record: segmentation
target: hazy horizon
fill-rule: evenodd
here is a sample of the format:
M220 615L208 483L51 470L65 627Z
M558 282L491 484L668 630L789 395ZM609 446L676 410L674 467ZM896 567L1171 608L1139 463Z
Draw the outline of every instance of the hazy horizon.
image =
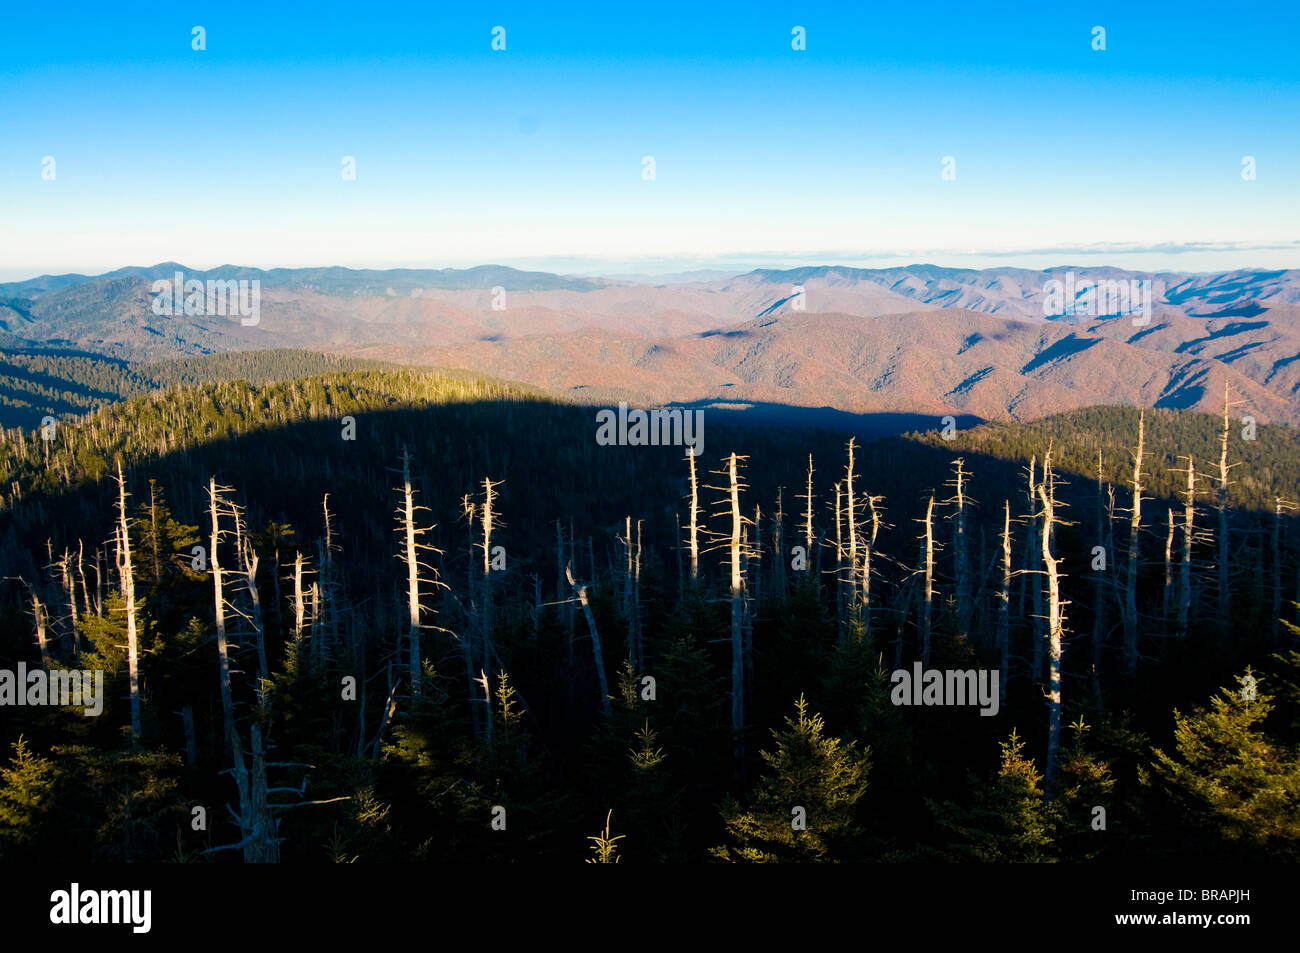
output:
M911 255L836 257L755 257L747 259L677 259L617 260L543 257L515 259L443 260L432 262L364 263L314 262L292 264L230 260L197 263L173 257L145 263L137 261L124 262L101 268L73 268L37 271L0 267L0 283L17 283L41 278L76 274L95 277L128 268L153 268L172 261L199 272L226 267L264 270L341 268L362 271L470 269L475 267L498 266L570 277L617 279L658 278L689 280L680 276L703 272L714 273L713 278L759 270L781 271L802 268L836 268L878 270L914 267L934 267L975 270L1014 268L1032 271L1113 268L1135 272L1168 273L1200 275L1239 271L1264 271L1300 269L1300 259L1291 263L1261 261L1257 253L1244 263L1212 265L1210 255L1222 256L1227 252L1151 252L1114 256L1098 261L1088 261L1086 252L1075 250L1076 260L1045 253L1020 257L934 255L928 258ZM1242 258L1251 253L1241 250Z

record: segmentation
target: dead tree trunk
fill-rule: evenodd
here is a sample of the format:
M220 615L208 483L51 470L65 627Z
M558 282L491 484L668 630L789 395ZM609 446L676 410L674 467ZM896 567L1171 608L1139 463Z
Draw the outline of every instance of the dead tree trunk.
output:
M933 525L934 494L931 493L928 501L924 523L924 588L922 596L923 605L922 614L922 668L928 668L931 650L932 609L934 591L933 582L934 560Z
M1173 568L1172 557L1175 532L1175 518L1172 506L1167 512L1167 533L1164 554L1164 582L1162 608L1163 616L1167 624L1169 619L1172 601L1173 581Z
M96 615L102 617L103 613L103 576L102 565L103 559L101 547L97 546L95 552L95 556L94 569L96 577L96 585L95 608Z
M90 615L92 604L90 600L90 590L86 583L86 544L78 537L77 544L77 576L82 588L82 606L86 606L86 614ZM77 659L81 658L81 645L77 645Z
M42 667L48 669L48 641L47 634L49 615L46 607L33 587L29 586L24 582L31 602L35 636L41 660ZM18 691L25 692L26 686L19 686Z
M415 503L410 471L410 454L402 447L402 499L398 513L398 525L402 540L402 558L407 571L407 616L408 678L412 693L418 695L422 681L421 631L423 627L422 614L425 607L422 601L424 594L446 584L439 582L436 568L421 560L421 551L441 554L441 550L421 541L421 537L431 531L432 526L417 526L417 513L428 509ZM422 586L421 568L427 569L432 577Z
M571 601L565 599L564 566L564 537L561 522L557 518L555 522L556 530L556 558L557 562L556 593L556 602L563 604L563 617L568 623L569 634L566 644L566 659L571 664L573 660L573 614Z
M698 582L699 566L698 519L699 512L698 493L698 483L695 462L695 457L688 448L686 456L689 465L690 499L689 509L688 536L690 559L690 572L689 576L692 586Z
M636 641L636 656L634 663L638 671L643 671L645 662L643 636L641 624L641 608L640 591L642 560L642 520L638 519L636 527L636 545L633 569L633 617L635 625Z
M159 547L159 535L156 505L156 483L154 479L149 479L150 495L151 549L152 558L153 580L155 584L161 581L161 567Z
M320 569L320 584L323 614L327 633L326 647L332 649L339 644L340 638L335 574L333 556L336 549L333 540L332 515L328 508L328 492L323 497L323 514L325 537Z
M79 577L82 595L82 603L88 615L92 607L88 592L88 587L84 567L84 542L79 538L78 543L77 576ZM80 653L79 632L76 650L76 658L79 665ZM98 615L100 610L96 605L95 610Z
M1007 682L1009 674L1009 639L1010 593L1012 574L1012 546L1010 501L1006 500L1004 506L1004 527L1001 535L1002 555L1002 582L999 594L998 606L997 639L1000 661L1000 677L999 681L1000 705L1005 703Z
M237 507L232 507L237 529L236 533L239 550L239 555L247 589L252 606L252 612L248 619L253 628L258 661L259 693L263 689L259 687L271 677L265 646L264 627L257 578L257 571L260 560L251 540L243 531L241 510Z
M842 538L842 501L841 484L837 482L834 487L835 495L836 555L835 583L837 614L837 622L840 644L843 644L845 635L845 605L843 572L842 572L844 549Z
M480 601L481 608L480 615L481 620L480 637L482 652L481 670L485 671L491 664L492 642L492 633L494 622L494 604L492 570L493 557L491 540L493 531L499 526L499 520L494 507L496 500L496 489L502 482L484 478L484 500L481 519L484 557L484 571ZM490 723L490 702L488 718Z
M772 544L774 557L772 565L772 577L773 599L778 604L784 603L787 589L786 580L786 559L784 549L784 530L783 487L778 487L776 505L772 526Z
M566 566L566 578L579 599L589 630L593 646L594 662L598 679L602 711L607 717L610 713L610 705L608 687L601 648L601 643L593 613L590 608L586 585L579 585L575 579L571 564Z
M845 515L847 524L849 577L846 583L849 595L848 607L851 614L856 608L857 590L856 575L858 563L857 552L856 513L856 499L854 489L854 460L855 438L851 437L847 445L848 457L845 486Z
M754 545L750 544L749 533L750 526L746 525L742 531L741 547L742 559L742 577L747 587L750 580L755 580L755 592L752 599L746 598L742 604L742 647L744 690L746 695L752 695L753 687L752 620L751 605L761 605L761 565L757 570L751 569L750 562L761 549L761 540ZM756 506L754 528L757 536L761 522L761 509Z
M240 810L238 818L244 861L248 863L279 863L279 841L276 835L274 818L269 800L265 755L260 727L254 722L250 727L250 762L246 765L242 751L242 745L236 738L233 748L234 772L240 797Z
M1183 547L1176 628L1179 638L1185 638L1188 634L1188 620L1191 601L1191 584L1192 549L1194 540L1195 480L1194 458L1189 455L1188 460L1186 486L1183 493L1184 515L1182 538Z
M293 636L295 643L301 642L304 626L305 612L303 582L304 562L301 552L295 552L293 586L293 609L294 613Z
M805 560L810 564L814 559L815 538L813 526L813 508L814 504L813 485L813 459L810 453L807 475L806 493L803 497L805 501L804 522L804 534ZM811 576L820 593L820 579L816 572L810 572L806 575Z
M308 625L313 634L312 643L312 654L314 658L319 659L321 638L317 635L320 628L321 608L322 600L319 580L312 583L310 590L310 611Z
M480 678L476 681L483 687L483 699L485 707L485 737L490 750L493 745L494 715L492 709L492 701L490 683L485 668L480 668Z
M1095 581L1094 592L1094 621L1092 639L1092 663L1094 673L1099 673L1103 658L1107 628L1108 586L1112 571L1113 555L1107 541L1109 511L1106 505L1106 496L1103 485L1103 452L1099 450L1097 468L1097 544L1103 547L1104 570L1094 570Z
M954 566L956 613L956 637L963 640L968 636L972 611L967 548L965 486L967 474L964 470L964 460L960 457L955 461L956 469L954 484L955 488L954 539Z
M868 494L866 498L870 514L871 526L869 538L864 542L864 557L861 575L863 616L866 634L870 636L872 619L871 610L871 597L872 559L881 525L881 513L878 505L884 500L883 496Z
M72 637L74 658L80 658L80 615L76 594L75 575L71 563L71 553L65 548L62 558L59 564L61 584L68 603L69 611L69 624Z
M474 631L477 624L478 578L473 557L475 545L475 528L477 505L468 493L462 497L462 510L466 519L469 553L467 576L469 609L466 613L464 630L460 636L459 641L465 672L467 690L466 699L470 709L472 734L477 738L483 730L481 711L476 701L474 649Z
M682 526L679 512L674 512L674 547L677 569L679 598L683 598L686 590L683 554Z
M1228 515L1228 489L1230 485L1230 466L1228 462L1228 450L1230 423L1229 412L1230 408L1228 382L1225 377L1224 388L1223 424L1220 436L1220 451L1218 481L1215 503L1218 519L1218 532L1217 547L1218 613L1220 624L1225 632L1230 619L1231 607L1230 574L1230 539Z
M1047 754L1045 772L1045 793L1048 800L1054 797L1057 777L1057 763L1060 744L1061 714L1061 667L1063 643L1063 603L1060 597L1058 560L1053 556L1051 545L1053 528L1056 522L1053 474L1050 450L1045 458L1043 480L1037 488L1043 514L1042 557L1046 572L1048 604L1048 667L1049 671L1048 686L1049 726Z
M1124 660L1126 672L1129 678L1136 677L1139 650L1138 639L1137 585L1140 555L1141 514L1142 494L1142 465L1144 454L1144 411L1140 411L1139 422L1138 444L1134 457L1132 484L1132 504L1130 510L1130 529L1127 558L1123 625L1124 631Z
M1280 536L1283 508L1283 500L1275 497L1275 510L1272 535L1272 560L1274 577L1273 583L1271 622L1271 641L1274 646L1280 645L1280 620L1282 608L1282 590L1283 570L1281 558Z
M729 551L730 573L732 651L732 726L737 764L744 762L744 655L743 632L744 599L741 560L742 556L741 535L743 519L739 503L740 486L737 455L733 451L729 457L728 465L731 530Z
M421 604L419 582L419 565L416 544L415 508L410 473L410 456L404 447L402 453L403 499L402 526L404 537L404 557L407 570L408 646L409 655L408 676L413 694L419 694L421 680L420 633L421 625L420 614Z
M631 515L625 517L625 526L622 541L624 548L624 562L622 596L622 607L627 629L626 644L628 661L636 668L636 628L632 605L633 599L633 549L631 537Z
M1041 559L1041 545L1037 511L1036 456L1032 458L1028 473L1028 500L1030 506L1025 561L1026 585L1032 593L1031 626L1031 679L1035 684L1041 680L1043 668L1043 628L1044 622L1043 587L1038 567Z
M225 621L225 605L223 573L219 559L221 493L225 488L217 486L211 477L208 488L211 529L208 557L213 577L215 623L219 661L220 689L223 717L223 745L227 753L240 758L234 732L234 722L230 664Z
M139 745L142 737L139 686L138 638L134 580L128 524L125 483L120 462L117 467L118 501L118 566L126 614L127 636L127 653L132 745Z

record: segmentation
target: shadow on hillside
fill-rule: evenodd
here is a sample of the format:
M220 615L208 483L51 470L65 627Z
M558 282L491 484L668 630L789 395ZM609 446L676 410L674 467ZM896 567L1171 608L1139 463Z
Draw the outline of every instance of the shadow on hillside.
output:
M329 493L335 564L353 606L390 604L401 572L393 519L403 451L411 453L411 476L442 574L458 590L483 551L465 517L464 501L481 493L485 477L493 479L501 530L492 537L510 556L499 583L502 598L531 603L537 586L563 589L557 573L557 524L581 578L597 580L600 598L612 598L628 518L644 534L646 566L654 567L662 588L647 590L646 605L659 611L671 603L681 572L680 545L688 473L681 446L600 446L593 408L545 401L480 400L375 409L335 407L355 421L355 440L341 437L341 418L332 414L220 436L160 455L149 451L129 462L125 476L138 517L155 484L175 520L189 526L204 526L209 478L227 486L255 532L274 523L293 527L277 571L267 559L268 608L274 576L284 585L294 551L320 560L325 494ZM768 535L782 489L787 531L793 529L811 453L814 467L813 516L824 571L834 564L835 484L844 479L850 433L863 439L855 457L855 494L882 498L883 523L876 545L882 592L900 593L918 565L918 533L931 498L936 501L942 582L951 558L951 483L955 458L964 459L970 552L982 587L994 586L1005 500L1010 502L1017 566L1025 545L1026 461L1031 454L1042 460L1053 434L1029 434L1004 454L880 434L938 426L934 416L918 414L855 415L773 404L733 410L702 402L706 410L701 502L703 524L715 534L727 524L716 508L726 489L718 464L731 451L744 458L742 504ZM44 493L28 486L14 509L0 514L0 577L42 578L51 553L76 552L84 540L91 563L114 522L116 495L109 458L98 482ZM1092 632L1093 560L1099 496L1088 467L1062 465L1057 490L1063 518L1056 541L1075 634ZM1143 497L1145 553L1157 554L1169 511L1179 506L1169 493L1154 486ZM1266 635L1269 595L1244 583L1237 605L1243 630ZM1232 510L1233 539L1259 547L1269 539L1270 515ZM148 421L120 413L102 432L130 433L157 447ZM1152 471L1184 447L1161 443L1153 426L1147 435ZM1285 579L1295 579L1295 520L1287 518ZM1150 704L1164 705L1188 687L1175 679L1147 696ZM23 610L23 589L15 582L0 588L14 618ZM1124 458L1127 433L1110 432L1117 444L1106 449L1108 468ZM702 567L707 580L721 585L720 566L710 554ZM1144 586L1158 591L1159 565L1144 567ZM1116 494L1120 507L1129 499L1121 475ZM829 430L805 421L815 420L843 425ZM1263 580L1259 572L1242 572L1243 580ZM189 560L189 542L173 559ZM1278 467L1296 457L1279 451Z
M1028 374L1041 367L1056 361L1071 357L1089 349L1099 343L1098 339L1087 340L1079 338L1072 333L1055 343L1038 354L1021 368L1021 374Z
M771 426L820 429L854 434L863 439L870 440L907 433L941 429L945 423L943 417L931 414L887 412L857 414L840 410L830 406L806 407L769 402L733 401L711 399L673 405L707 411L705 419L727 426ZM957 428L964 429L983 423L983 419L973 415L963 414L954 417Z
M1203 337L1185 341L1175 348L1175 353L1197 353L1196 349L1202 345L1221 338L1263 329L1268 327L1268 322L1264 321L1257 322L1242 321L1231 323ZM1225 316L1221 314L1213 317Z
M376 409L340 409L356 418L356 441L341 440L339 417L317 416L283 424L254 423L246 431L216 436L164 454L147 453L126 461L128 481L138 491L150 477L158 477L187 522L201 519L209 475L251 494L253 524L277 519L308 527L318 522L323 493L330 492L342 515L355 514L385 547L393 468L404 447L415 456L417 475L437 521L447 528L461 522L460 500L487 476L505 480L517 531L549 558L554 519L575 516L587 532L614 525L629 513L658 511L669 526L685 480L682 446L597 446L596 406L537 401L469 401ZM1025 440L1014 458L907 439L904 434L940 431L943 419L920 413L851 414L828 407L799 407L770 403L736 405L710 400L682 405L689 410L705 410L702 461L708 468L731 451L750 457L749 478L754 500L769 504L779 486L801 486L809 453L816 459L818 494L824 504L834 473L843 472L848 436L859 437L861 486L885 495L896 522L910 533L921 501L933 489L943 497L954 458L965 456L975 499L999 511L1003 498L1024 498L1024 468L1031 453L1042 459L1049 439ZM115 450L101 447L89 456L103 461L101 480L45 492L28 484L15 508L0 514L0 533L13 524L21 537L72 541L110 518L115 496L109 478ZM1064 495L1089 510L1095 502L1095 474L1061 464ZM1153 520L1175 503L1171 495L1151 492ZM1182 449L1147 444L1154 461ZM980 419L966 414L955 420L961 432L981 424ZM26 482L41 471L38 464L12 476ZM139 423L119 420L108 428L128 432ZM67 423L60 436L78 425ZM1122 446L1113 455L1124 460Z

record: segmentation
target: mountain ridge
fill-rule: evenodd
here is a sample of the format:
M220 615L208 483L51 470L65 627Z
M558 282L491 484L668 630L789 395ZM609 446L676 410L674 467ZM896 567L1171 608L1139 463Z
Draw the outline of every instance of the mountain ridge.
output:
M719 406L734 403L803 409L823 407L846 414L891 413L1024 420L1098 403L1216 410L1225 384L1259 420L1300 424L1300 270L1240 270L1196 276L1094 267L1069 276L1070 269L954 269L930 265L874 270L819 266L783 270L759 269L729 278L662 285L570 278L487 265L463 270L239 269L187 272L173 262L114 273L47 291L0 285L0 348L83 351L134 363L267 349L301 349L408 364L467 368L580 399ZM254 327L229 314L156 314L151 276L173 277L179 267L187 279L261 274L259 318ZM1043 314L1048 281L1151 281L1150 321L1136 325L1128 315ZM444 287L414 287L432 277Z

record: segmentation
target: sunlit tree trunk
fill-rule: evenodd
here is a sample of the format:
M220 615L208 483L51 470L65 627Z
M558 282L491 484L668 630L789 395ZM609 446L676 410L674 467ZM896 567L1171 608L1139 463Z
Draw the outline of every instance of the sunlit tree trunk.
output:
M1030 506L1025 556L1025 585L1031 589L1031 679L1035 684L1041 680L1043 668L1043 627L1044 623L1043 588L1038 567L1041 560L1040 536L1037 511L1038 506L1036 476L1037 463L1036 456L1031 458L1028 474L1028 498Z
M484 570L480 598L480 615L481 623L479 632L482 654L481 671L491 667L492 637L494 622L494 605L492 569L492 535L497 526L498 518L494 505L496 501L496 487L500 486L502 481L493 481L489 478L484 478L484 501L481 513L482 541L484 557Z
M804 537L805 556L811 570L814 559L814 551L816 540L813 525L813 509L814 505L813 482L813 459L810 453L808 465L806 485L804 519L803 533ZM811 578L820 593L820 580L817 572L810 571L805 574ZM816 547L819 555L821 547Z
M863 616L867 634L871 632L872 617L871 612L871 601L872 557L875 550L881 524L881 513L878 505L884 500L882 496L866 494L866 500L870 513L871 525L870 534L864 545L864 556L861 574Z
M1045 773L1045 792L1048 799L1052 798L1055 792L1061 723L1061 666L1063 642L1063 624L1062 603L1060 595L1058 561L1053 555L1051 546L1053 529L1056 521L1055 510L1054 479L1050 450L1044 461L1043 481L1038 485L1037 492L1042 505L1043 523L1041 543L1043 563L1046 571L1048 607L1048 688L1049 726L1047 755Z
M293 581L293 608L294 614L293 635L295 643L300 641L304 630L305 612L303 583L304 561L299 551L295 555Z
M49 665L48 638L47 634L49 615L46 607L33 587L27 586L28 595L30 600L36 641L41 660L42 667L48 669ZM20 687L19 691L25 691L25 687Z
M419 694L422 679L420 639L421 625L421 602L418 555L417 550L414 495L411 482L409 453L403 448L401 457L403 486L401 525L404 547L404 559L407 571L407 598L408 620L407 642L409 651L408 676L412 693Z
M84 542L79 538L78 542L77 573L80 583L82 595L82 604L85 608L86 614L90 613L92 609L84 567ZM79 664L80 654L79 632L76 648L76 658ZM98 612L97 606L94 611Z
M955 510L953 519L956 616L956 637L963 640L968 636L972 611L968 559L968 542L966 532L966 500L965 487L967 474L964 470L964 459L958 458L955 462Z
M698 582L699 565L698 518L699 514L698 491L698 483L695 462L695 456L687 450L686 456L689 466L690 496L688 530L688 536L690 560L690 572L689 577L692 584Z
M729 551L731 608L732 654L732 724L737 762L743 762L744 752L744 698L743 581L741 561L742 555L741 539L742 519L739 499L740 485L738 470L737 456L733 451L729 457L728 465L731 530Z
M118 500L118 565L126 614L127 638L127 654L132 744L139 745L142 736L139 688L138 636L134 578L128 525L125 482L119 461L117 468Z
M846 524L848 543L848 555L849 577L846 583L849 595L848 611L853 612L856 606L857 593L856 574L858 566L856 520L856 500L854 488L854 460L855 438L851 437L848 443L848 459L846 474L844 499Z
M210 478L208 490L211 525L208 559L213 578L214 596L214 609L220 677L220 693L223 716L223 744L227 752L238 756L237 742L234 735L233 705L230 666L225 619L225 605L223 573L219 557L221 492L223 488L217 486L214 479Z

